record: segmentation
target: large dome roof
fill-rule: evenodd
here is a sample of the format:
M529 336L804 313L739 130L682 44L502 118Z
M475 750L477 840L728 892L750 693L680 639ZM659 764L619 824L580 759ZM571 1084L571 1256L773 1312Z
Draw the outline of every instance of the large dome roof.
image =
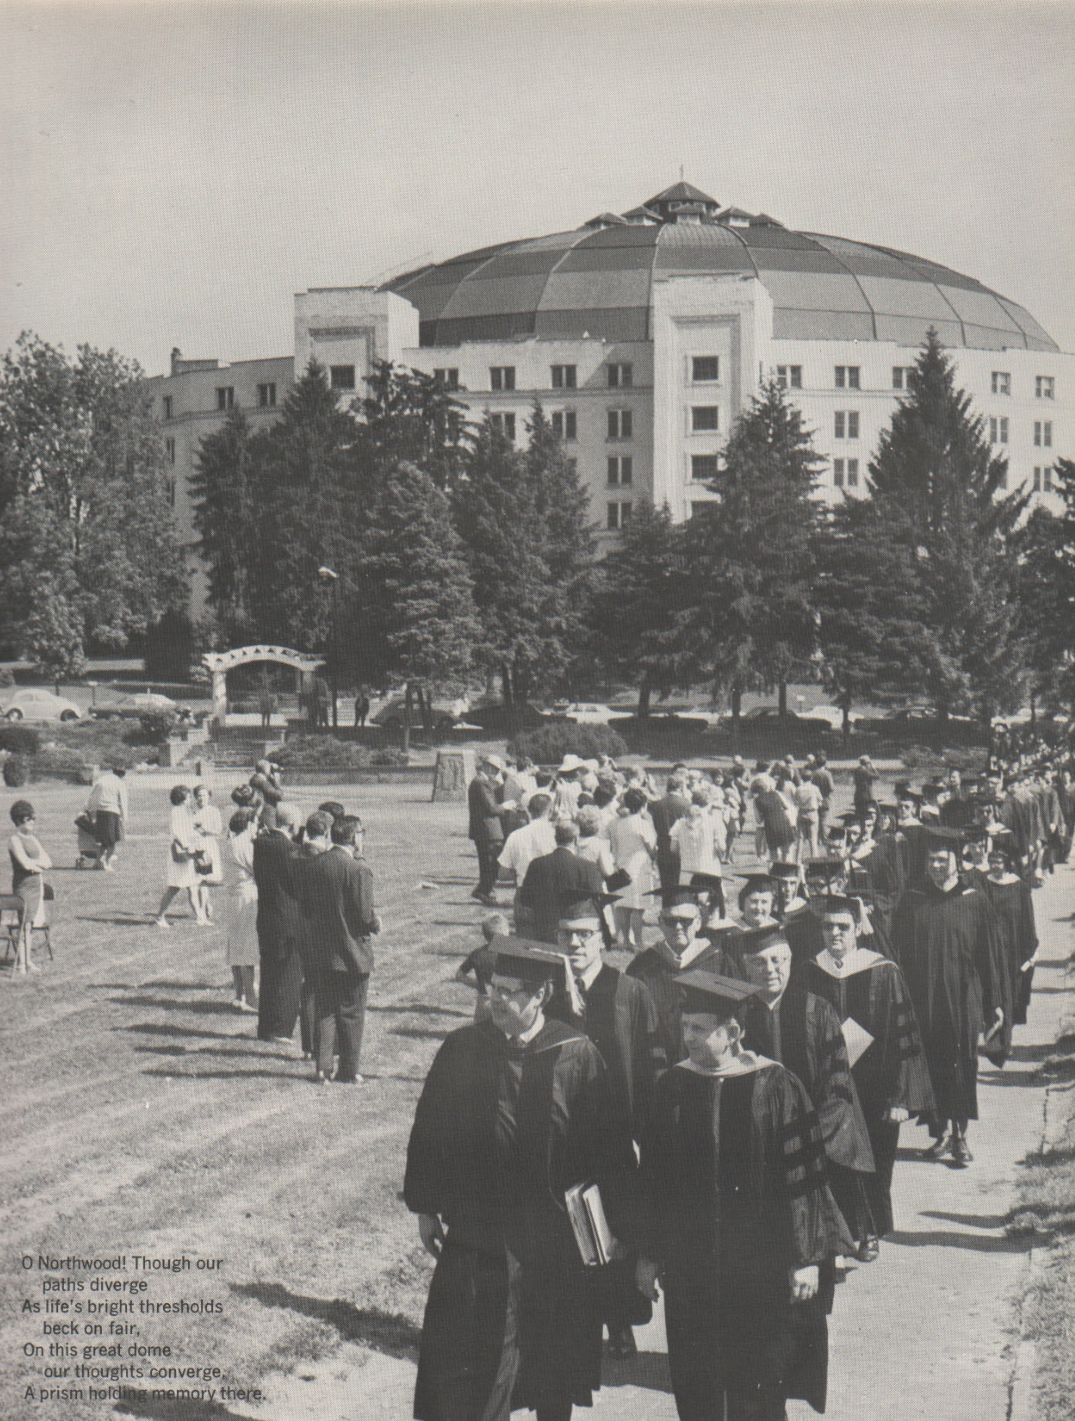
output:
M394 278L384 285L418 307L422 346L451 346L466 340L502 340L514 338L576 339L586 334L612 342L648 340L652 281L670 276L727 275L758 276L774 302L774 338L885 341L916 347L932 325L946 346L991 349L1010 347L1055 351L1057 345L1026 310L971 278L906 252L836 237L790 230L768 217L726 207L682 182L622 216L605 213L575 230L481 249Z

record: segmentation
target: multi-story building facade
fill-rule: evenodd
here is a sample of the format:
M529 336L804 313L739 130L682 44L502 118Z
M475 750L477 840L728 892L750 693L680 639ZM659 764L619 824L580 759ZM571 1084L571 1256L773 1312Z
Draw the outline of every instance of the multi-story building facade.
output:
M892 249L788 229L770 217L727 208L683 182L623 215L603 214L573 231L486 248L397 277L381 287L318 288L296 295L293 355L227 366L173 356L171 373L151 382L176 470L176 518L182 532L191 532L188 481L199 441L239 403L253 420L274 418L294 379L316 357L343 399L359 394L373 361L380 358L439 374L477 419L488 411L519 446L535 399L548 411L590 495L594 522L612 540L641 499L667 505L678 521L711 496L706 486L728 432L763 381L774 377L800 407L825 462L818 494L831 500L864 492L867 465L899 399L928 329L934 327L955 361L957 378L985 422L986 435L1009 460L1008 483L1051 503L1053 461L1073 452L1075 364L1025 309L949 268Z

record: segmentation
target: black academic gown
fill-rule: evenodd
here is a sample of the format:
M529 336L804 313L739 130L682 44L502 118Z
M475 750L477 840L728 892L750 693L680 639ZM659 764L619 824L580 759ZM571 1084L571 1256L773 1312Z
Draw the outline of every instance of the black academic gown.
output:
M896 905L905 888L907 879L905 861L898 842L893 835L885 834L876 839L872 852L862 861L867 874L867 889L870 919L874 931L870 948L890 957L891 924Z
M636 955L626 969L626 975L641 982L648 990L657 1015L657 1050L661 1059L671 1066L687 1056L682 1037L680 997L676 979L680 970L702 969L714 974L742 978L738 960L726 946L731 934L722 931L716 941L711 941L698 957L689 961L683 969L677 969L662 952L652 947Z
M1002 954L1009 969L1013 1024L1025 1024L1032 987L1034 969L1021 970L1022 964L1032 957L1038 945L1032 894L1024 880L1017 878L1012 883L998 883L986 876L982 885L993 911Z
M652 1127L642 1144L641 1165L649 1228L648 1251L662 1266L669 1362L678 1413L682 1421L713 1421L726 1415L729 1421L784 1421L786 1397L800 1397L824 1411L827 1373L827 1314L832 1305L832 1258L850 1247L826 1179L825 1151L815 1113L800 1082L779 1064L758 1058L744 1074L714 1077L697 1073L685 1063L669 1070L657 1085ZM790 1302L789 1271L812 1264L821 1265L822 1288L810 1302Z
M865 1180L875 1167L865 1120L851 1073L839 1018L829 1003L806 989L794 976L777 1005L771 1009L759 996L747 1000L742 1007L743 1041L746 1048L780 1062L802 1082L816 1111L830 1169L830 1185L854 1238L859 1241L876 1232L868 1204Z
M659 1028L657 1010L644 982L604 963L584 996L581 1015L576 1019L600 1052L609 1072L609 1082L614 1108L636 1140L651 1108L653 1086L668 1064Z
M414 1413L418 1421L508 1421L511 1409L589 1405L600 1382L601 1318L564 1206L564 1190L585 1179L598 1181L612 1229L627 1244L633 1239L635 1159L630 1137L612 1109L608 1073L597 1049L577 1028L551 1019L524 1048L510 1042L490 1020L449 1034L435 1057L418 1104L408 1149L404 1199L413 1212L440 1215L448 1233L431 1282L420 1347Z
M984 1024L991 1027L997 1006L1004 1011L1004 1025L993 1042L999 1056L1005 1054L1011 1033L1010 976L1004 960L992 909L984 891L960 879L946 892L929 882L905 892L894 914L892 941L894 957L902 969L918 1021L940 1121L978 1119L976 1087L978 1040Z
M851 1022L873 1037L851 1067L874 1155L875 1173L866 1179L866 1189L877 1234L882 1237L893 1229L891 1185L900 1127L884 1118L889 1108L902 1107L912 1116L932 1118L935 1113L933 1094L912 1005L900 970L894 962L869 949L860 949L847 973L835 972L826 952L806 967L805 982L810 992L830 1002L846 1034Z

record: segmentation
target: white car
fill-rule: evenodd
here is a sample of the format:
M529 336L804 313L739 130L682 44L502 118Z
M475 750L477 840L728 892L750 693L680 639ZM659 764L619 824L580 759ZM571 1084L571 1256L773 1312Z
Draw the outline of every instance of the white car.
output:
M611 707L607 705L592 703L569 703L563 710L556 713L581 724L608 724L615 714Z
M802 713L808 718L825 720L834 730L843 731L843 712L840 707L829 705L817 705ZM849 716L849 726L853 727L857 718L853 714Z
M16 691L6 696L0 706L0 714L9 721L32 720L56 720L66 722L81 719L81 711L76 704L43 688L28 688Z

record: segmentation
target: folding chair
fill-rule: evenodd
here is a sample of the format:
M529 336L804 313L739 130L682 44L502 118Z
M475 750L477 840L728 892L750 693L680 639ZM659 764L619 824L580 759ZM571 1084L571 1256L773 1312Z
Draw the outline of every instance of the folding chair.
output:
M5 955L3 960L5 965L17 954L18 939L21 931L24 908L23 899L17 895L0 895L0 935L5 941Z

